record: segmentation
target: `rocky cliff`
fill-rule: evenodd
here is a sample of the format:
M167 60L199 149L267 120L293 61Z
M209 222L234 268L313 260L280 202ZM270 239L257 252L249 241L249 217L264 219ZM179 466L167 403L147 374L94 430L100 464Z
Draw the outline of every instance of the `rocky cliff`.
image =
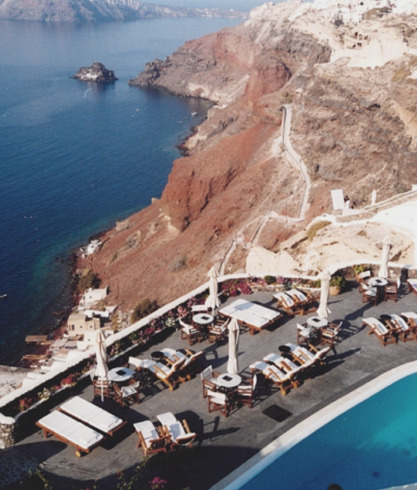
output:
M0 0L0 19L54 22L82 22L119 21L127 21L145 18L153 18L166 17L170 18L181 17L211 17L246 18L246 13L233 10L209 9L196 9L158 5L150 3L145 3L135 0L49 0Z
M379 201L410 189L412 183L417 183L416 116L417 19L409 13L374 8L373 2L365 0L346 10L323 1L308 5L296 1L265 5L252 11L250 19L243 24L188 42L165 60L153 60L131 84L143 87L161 87L177 95L202 97L214 102L207 119L185 143L186 156L175 161L165 191L150 206L106 234L103 248L94 259L94 267L112 291L110 299L129 309L146 296L164 303L204 282L210 266L216 262L223 273L245 271L248 258L254 249L261 249L280 254L281 268L270 273L286 272L288 263L295 272L315 274L320 271L319 251L313 262L300 259L309 240L306 230L314 217L333 209L329 190L342 188L358 208L369 204L372 189L377 189ZM281 144L284 105L291 114L290 138L298 159L289 159ZM376 242L369 231L367 246L372 251ZM407 256L408 241L396 256ZM333 241L337 242L337 232L333 229ZM355 230L363 236L368 232Z

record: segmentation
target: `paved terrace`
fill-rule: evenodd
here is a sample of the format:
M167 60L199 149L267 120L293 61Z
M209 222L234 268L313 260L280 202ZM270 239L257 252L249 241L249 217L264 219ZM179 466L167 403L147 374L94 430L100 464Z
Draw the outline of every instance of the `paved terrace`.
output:
M331 310L330 321L344 320L340 341L335 346L335 351L329 353L327 366L317 369L313 377L284 396L276 389L261 384L253 409L244 406L235 410L226 419L218 412L208 413L206 399L202 398L201 381L198 377L181 385L173 392L157 384L153 390L148 390L141 403L122 408L111 401L105 401L103 407L132 423L149 418L153 420L158 413L169 411L187 419L191 429L200 435L193 448L165 455L159 454L152 456L146 469L144 482L158 476L168 481L166 488L208 489L276 438L311 414L380 374L408 361L416 360L417 341L382 346L378 339L361 326L363 316L377 316L386 312L417 311L417 296L405 290L397 303L392 302L382 303L377 306L363 304L356 288L341 295L330 298L329 306ZM61 489L88 488L96 480L98 488L116 488L116 473L121 470L128 476L143 459L142 451L136 447L137 437L130 423L124 433L96 448L89 454L79 458L75 456L73 447L65 445L54 438L43 439L41 431L31 424L15 447L0 452L0 488L13 481L14 472L23 463L32 469L38 465L46 472L53 487ZM240 370L245 371L250 364L272 351L277 352L278 345L296 340L296 323L302 321L304 317L296 317L255 335L243 332L240 337L239 354ZM193 349L205 349L207 365L212 364L215 370L225 372L227 361L227 343L218 346L205 342L193 345ZM150 358L150 352L161 347L185 348L186 342L180 339L178 331L162 342L150 348L139 357ZM273 308L272 292L252 294L244 298ZM286 418L279 422L263 412L274 405L288 412ZM80 394L88 400L93 400L92 388L90 384ZM146 488L143 483L137 488Z

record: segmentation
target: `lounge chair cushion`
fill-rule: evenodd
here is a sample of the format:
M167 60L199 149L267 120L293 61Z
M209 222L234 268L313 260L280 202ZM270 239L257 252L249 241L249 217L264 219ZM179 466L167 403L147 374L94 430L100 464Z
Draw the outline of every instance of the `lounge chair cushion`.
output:
M69 442L87 451L103 439L103 435L69 416L59 411L55 410L42 418L37 422L41 427L46 429L50 433L60 436Z
M149 446L150 441L159 439L159 436L157 431L154 425L151 421L147 420L145 420L145 421L137 423L134 424L135 431L142 434L144 440L146 445Z
M123 420L88 401L78 396L77 396L62 404L60 408L63 411L103 432L108 433L123 423Z

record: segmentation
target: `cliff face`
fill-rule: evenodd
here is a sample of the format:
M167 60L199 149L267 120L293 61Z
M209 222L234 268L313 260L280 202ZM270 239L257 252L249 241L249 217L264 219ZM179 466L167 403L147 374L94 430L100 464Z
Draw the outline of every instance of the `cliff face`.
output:
M126 21L147 18L168 17L172 18L181 17L213 17L246 18L246 14L240 11L212 9L195 9L164 6L141 2L134 0L61 0L57 1L45 0L0 0L0 19L54 22L77 22Z
M415 107L415 58L412 53L416 43L417 22L414 16L398 16L393 13L369 16L359 24L346 25L328 9L323 11L301 2L288 2L256 8L246 23L187 43L164 61L156 60L147 65L144 72L129 83L143 87L160 87L181 96L201 96L214 102L206 120L184 144L188 155L175 161L168 183L160 199L107 234L102 249L94 259L93 266L112 290L110 299L128 309L146 296L164 303L205 282L212 263L220 264L222 273L245 271L247 255L252 248L261 246L276 252L284 249L289 261L292 247L284 248L285 240L304 230L315 216L331 210L330 189L341 188L358 207L368 204L372 190L377 187L379 200L409 189L411 182L417 182ZM304 173L285 157L281 144L282 107L287 104L291 107L291 142L306 166ZM373 46L388 46L393 43L396 47L395 57L388 49L375 53Z

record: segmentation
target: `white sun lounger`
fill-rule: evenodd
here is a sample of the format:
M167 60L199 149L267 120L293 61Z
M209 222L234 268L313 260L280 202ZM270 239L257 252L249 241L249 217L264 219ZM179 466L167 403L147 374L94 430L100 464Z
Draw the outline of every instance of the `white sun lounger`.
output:
M102 432L108 435L112 435L126 424L126 422L114 415L88 401L78 396L76 396L60 406L61 411Z
M42 429L45 439L50 434L54 436L61 441L74 446L76 449L76 456L80 457L82 452L88 453L102 441L104 436L100 433L67 415L57 410L55 410L36 422L36 425Z
M182 423L178 420L172 412L167 412L156 416L159 421L163 427L165 427L170 436L172 442L172 446L184 446L191 447L194 440L197 434L193 432L191 432L185 419Z
M146 420L134 424L135 430L138 436L138 447L142 447L145 457L155 453L162 452L167 452L168 448L169 439L166 437L159 434L154 425L150 420Z

